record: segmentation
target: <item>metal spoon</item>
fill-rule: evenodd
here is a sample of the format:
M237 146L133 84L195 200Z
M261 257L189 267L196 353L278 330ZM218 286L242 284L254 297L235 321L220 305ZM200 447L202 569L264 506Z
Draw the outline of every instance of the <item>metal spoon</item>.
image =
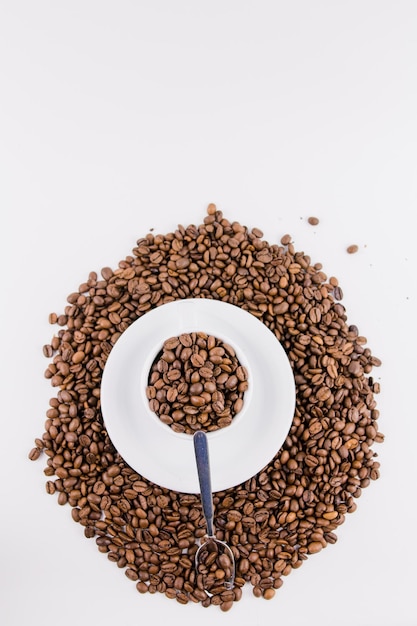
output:
M235 565L233 552L227 544L215 537L213 525L213 506L207 435L202 431L197 431L193 437L196 462L199 480L202 506L207 528L207 540L200 545L195 556L195 564L197 575L201 574L204 589L210 594L219 593L224 590L233 588L235 575Z

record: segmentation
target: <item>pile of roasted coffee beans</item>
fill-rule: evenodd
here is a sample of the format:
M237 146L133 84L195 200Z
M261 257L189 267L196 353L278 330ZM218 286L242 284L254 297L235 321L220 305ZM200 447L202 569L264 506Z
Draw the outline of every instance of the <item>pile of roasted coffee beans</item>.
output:
M234 416L242 410L244 393L248 389L247 370L240 363L233 348L219 339L203 332L193 332L170 338L165 341L162 349L153 363L146 392L151 410L156 413L162 422L170 426L176 432L192 434L197 430L213 431L230 425Z
M209 205L203 224L186 226L164 235L149 234L138 240L132 254L121 261L116 269L102 268L100 277L93 271L75 293L69 294L64 312L50 315L50 322L60 327L43 351L50 361L45 373L56 392L46 413L45 429L28 456L33 459L46 455L47 493L57 493L58 504L70 504L73 519L84 527L85 537L94 538L99 550L124 571L140 593L161 593L184 604L190 601L227 610L240 599L245 583L252 584L254 596L271 599L293 569L300 567L304 560L337 540L336 530L356 507L355 501L380 471L372 446L384 439L377 426L378 411L375 399L379 386L370 373L379 363L356 326L348 323L337 278L329 277L304 252L296 251L289 235L282 236L280 244L268 244L260 230L228 221L214 205ZM104 427L100 407L100 386L103 369L112 347L130 324L153 308L174 300L193 297L218 299L243 308L263 322L281 342L293 367L297 393L295 413L291 429L280 451L260 473L244 483L214 494L216 535L232 547L237 571L233 589L211 596L198 584L194 557L206 529L199 496L170 491L149 482L127 465L113 446Z

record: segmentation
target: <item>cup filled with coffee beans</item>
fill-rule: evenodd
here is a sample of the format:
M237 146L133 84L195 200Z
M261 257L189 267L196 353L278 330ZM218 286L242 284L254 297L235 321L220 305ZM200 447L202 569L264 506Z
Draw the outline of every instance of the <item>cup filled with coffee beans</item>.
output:
M199 430L211 432L231 425L232 421L241 411L244 405L244 395L248 388L248 370L240 362L233 347L215 336L202 332L191 332L167 339L151 367L146 393L150 408L164 424L169 425L175 432L193 434Z

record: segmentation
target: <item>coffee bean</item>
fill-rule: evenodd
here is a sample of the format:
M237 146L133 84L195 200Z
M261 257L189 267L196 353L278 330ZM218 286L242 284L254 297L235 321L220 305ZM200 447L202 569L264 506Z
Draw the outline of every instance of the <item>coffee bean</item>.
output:
M47 344L43 346L43 353L45 357L49 358L53 356L54 351L51 344Z
M308 218L308 223L311 225L318 225L319 223L319 219L316 217L311 216L311 217Z
M242 366L238 366L236 370L236 375L238 379L238 380L242 382L247 380L248 376L248 374L246 368Z
M321 320L321 310L319 306L317 306L312 308L309 312L309 316L312 322L315 324L319 323Z
M337 539L336 530L356 508L355 498L381 474L372 446L385 440L377 425L379 415L374 396L381 387L370 375L372 368L381 365L354 324L349 324L338 279L325 276L320 263L313 264L306 254L296 251L290 235L283 235L279 245L271 245L262 239L262 232L225 219L213 203L201 225L182 227L166 235L149 234L138 240L134 250L114 269L105 266L99 275L92 271L77 292L69 294L63 313L51 313L48 321L60 327L42 351L50 361L44 375L55 389L47 409L43 435L36 439L28 458L45 458L46 492L57 495L57 504L71 506L73 520L83 526L85 538L94 539L99 551L105 553L134 582L139 593L162 593L184 605L189 601L218 606L225 611L241 598L244 585L252 585L254 596L270 600L291 571ZM221 299L251 312L275 334L289 357L297 388L297 404L291 428L281 449L260 473L238 486L214 494L216 535L232 546L236 564L236 576L233 589L224 589L230 567L223 555L215 552L207 557L206 572L214 594L204 592L203 575L193 567L198 542L204 538L204 519L198 495L177 493L157 486L134 472L111 445L100 411L100 386L103 369L113 345L132 322L161 304L188 297ZM146 392L150 405L160 412L159 418L177 432L226 428L244 407L244 393L251 382L233 347L203 330L166 338L152 367Z
M339 301L343 299L343 294L342 289L338 286L336 286L333 291L333 293L335 300L339 300Z
M348 246L347 249L346 249L349 254L353 254L357 252L359 248L358 247L356 244L355 244Z
M28 458L31 460L36 460L39 458L41 451L38 447L33 447L29 453Z
M351 374L355 377L360 377L363 373L363 369L359 361L356 361L352 360L349 365L348 370L350 374Z
M51 481L47 481L45 486L47 494L54 494L56 490L56 487L55 482Z
M181 379L181 370L173 368L166 372L166 378L169 382L173 382L178 380Z
M291 236L289 234L285 234L287 235L282 236L281 240L281 244L285 246L289 245L291 241Z
M213 376L213 370L212 368L207 366L204 366L199 369L198 373L200 377L200 378L207 379L211 379Z
M190 358L191 363L194 367L198 368L200 368L203 366L205 361L204 357L200 354L198 353L194 353Z
M322 550L323 546L321 542L317 541L312 541L312 542L308 544L308 551L310 554L314 554Z

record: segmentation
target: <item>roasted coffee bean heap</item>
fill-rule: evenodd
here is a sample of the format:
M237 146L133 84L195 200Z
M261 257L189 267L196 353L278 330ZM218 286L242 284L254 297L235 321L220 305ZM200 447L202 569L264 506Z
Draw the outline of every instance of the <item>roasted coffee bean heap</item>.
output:
M60 327L43 351L50 361L45 374L56 391L46 415L45 431L29 455L32 460L46 454L47 493L58 493L58 504L70 504L73 519L84 527L85 537L94 538L100 551L121 568L141 593L161 593L182 603L199 602L204 606L215 605L226 611L240 598L245 581L253 585L253 595L271 599L293 569L300 567L305 559L338 540L335 531L356 508L356 500L380 472L372 446L384 439L377 427L378 411L375 398L380 386L371 376L372 369L379 364L355 325L348 324L340 286L303 252L296 251L289 235L282 236L280 245L266 242L260 229L246 227L235 221L229 222L215 206L210 204L203 225L183 227L165 235L149 234L139 240L132 254L119 263L118 269L103 268L100 277L93 271L75 293L70 294L63 314L50 315L50 322ZM216 536L231 545L237 566L233 593L208 595L198 584L194 561L198 541L206 534L199 496L174 492L151 483L128 466L114 448L104 427L100 407L100 386L103 369L113 345L133 321L155 307L174 300L193 297L219 299L244 308L264 323L283 345L294 371L297 394L293 423L284 444L264 470L243 484L214 494Z
M241 365L232 346L225 343L213 336L202 332L194 332L167 339L152 366L146 392L151 410L156 413L162 422L168 425L176 432L192 434L197 430L213 431L230 425L234 416L241 411L243 404L243 396L248 387L246 368Z

